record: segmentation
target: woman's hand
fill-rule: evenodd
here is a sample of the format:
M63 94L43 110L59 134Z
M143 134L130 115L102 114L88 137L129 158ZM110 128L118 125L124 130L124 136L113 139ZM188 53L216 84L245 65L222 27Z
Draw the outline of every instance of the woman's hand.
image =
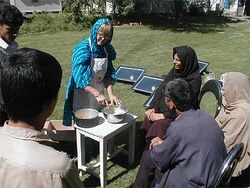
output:
M111 94L109 94L109 99L112 105L113 104L120 105L121 103L121 102L115 95Z
M161 138L157 137L155 137L155 138L151 140L151 145L150 143L149 149L151 149L158 145L163 143L163 140Z
M150 121L156 121L162 119L164 119L165 118L163 114L161 113L156 113L152 112L154 113L150 113L149 118Z
M148 109L145 113L145 115L149 121L150 119L150 114L155 112L156 111L152 108L153 109Z
M104 106L105 105L106 97L101 93L99 93L96 97L97 102L102 105Z

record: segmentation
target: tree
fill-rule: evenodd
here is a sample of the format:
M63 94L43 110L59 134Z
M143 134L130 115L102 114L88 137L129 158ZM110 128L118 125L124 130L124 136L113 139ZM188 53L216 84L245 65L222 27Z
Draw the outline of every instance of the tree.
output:
M94 17L99 16L105 16L106 14L106 1L104 0L63 0L62 3L63 8L63 12L70 13L72 13L73 17L73 21L76 23L80 23L84 21L82 20L86 21L86 16L90 16Z

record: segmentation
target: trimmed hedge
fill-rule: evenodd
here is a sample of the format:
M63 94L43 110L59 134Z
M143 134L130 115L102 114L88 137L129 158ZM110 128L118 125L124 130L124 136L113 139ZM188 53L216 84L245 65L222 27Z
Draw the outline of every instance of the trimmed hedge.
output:
M96 19L96 17L92 16L83 16L80 23L76 24L73 20L73 15L69 13L48 13L42 12L44 13L37 13L29 14L25 15L25 21L20 30L20 34L37 33L47 32L66 31L71 31L80 30L85 28L89 28L91 25Z

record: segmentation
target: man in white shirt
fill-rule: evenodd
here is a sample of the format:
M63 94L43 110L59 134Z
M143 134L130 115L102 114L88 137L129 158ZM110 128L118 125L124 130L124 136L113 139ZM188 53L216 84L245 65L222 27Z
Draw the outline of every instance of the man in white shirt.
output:
M15 40L18 35L19 30L24 21L24 18L22 14L15 6L7 4L0 6L0 65L4 62L6 58L17 50L18 46L17 42ZM7 115L4 109L4 104L2 99L1 90L0 91L0 126L2 126L4 122L7 118Z
M35 49L23 48L13 53L4 63L1 68L1 85L2 95L9 118L5 123L3 127L0 127L0 188L28 188L32 187L61 188L80 188L84 187L79 178L79 172L74 163L64 152L57 151L52 147L55 143L49 139L46 135L42 134L41 130L46 120L52 113L56 104L61 83L62 71L60 64L54 57L47 53Z

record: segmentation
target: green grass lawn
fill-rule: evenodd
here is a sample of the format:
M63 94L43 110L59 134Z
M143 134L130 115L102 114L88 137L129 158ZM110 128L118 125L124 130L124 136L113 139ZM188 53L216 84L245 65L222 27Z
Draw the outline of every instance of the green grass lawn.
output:
M234 20L217 18L217 20L195 20L191 22L175 23L162 23L155 25L125 26L115 27L114 37L112 42L117 52L117 59L113 62L116 69L120 65L131 66L145 68L147 75L160 76L167 73L172 66L172 51L173 47L181 45L189 45L195 49L198 59L209 62L208 70L213 70L217 79L223 73L229 71L238 71L250 76L250 22L238 22ZM27 47L36 48L48 52L57 58L63 67L63 78L58 102L55 110L49 119L61 119L62 117L65 90L71 69L71 53L74 45L84 37L88 36L89 30L83 31L60 32L52 33L45 33L33 35L29 34L19 36L18 40L20 47ZM136 152L136 164L131 167L127 167L127 158L121 155L108 163L108 183L107 187L130 187L135 178L140 157L140 152ZM134 92L129 84L117 83L114 87L114 92L123 102L130 112L138 116L137 125L143 120L145 110L143 105L148 96ZM84 178L84 183L86 187L99 187L99 180L87 174Z

